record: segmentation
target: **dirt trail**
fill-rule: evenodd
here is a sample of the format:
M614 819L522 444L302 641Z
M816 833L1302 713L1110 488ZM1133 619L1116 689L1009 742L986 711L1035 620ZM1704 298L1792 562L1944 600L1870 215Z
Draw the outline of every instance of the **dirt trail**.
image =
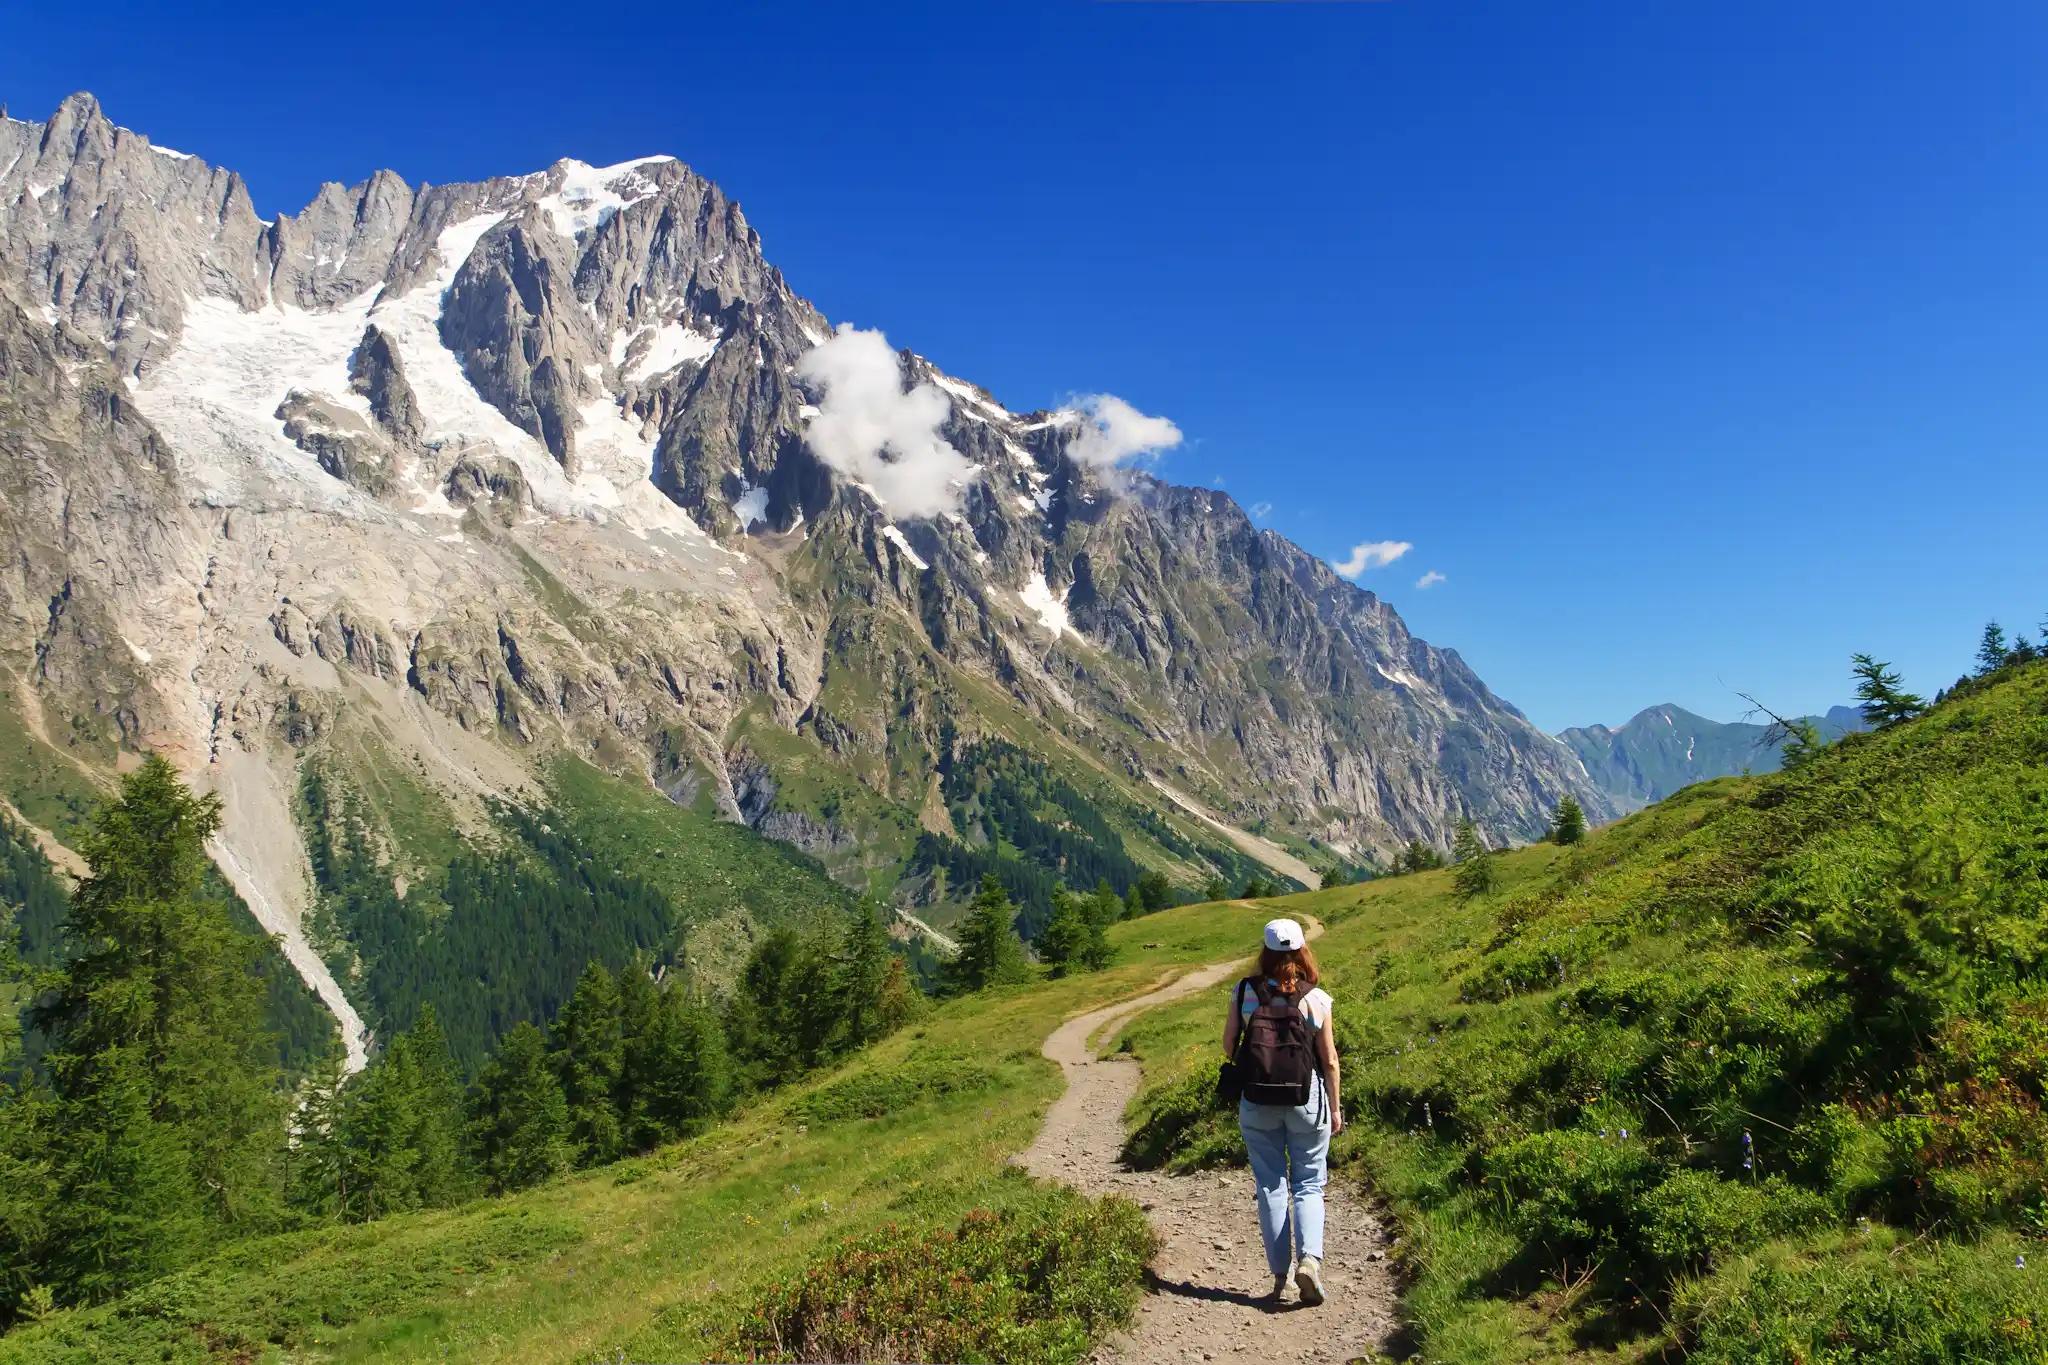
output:
M1119 1194L1143 1205L1161 1242L1133 1330L1099 1349L1096 1361L1132 1365L1244 1360L1346 1362L1374 1356L1396 1329L1396 1292L1385 1257L1383 1231L1349 1185L1333 1182L1326 1192L1325 1305L1305 1308L1291 1286L1278 1308L1262 1297L1272 1286L1260 1242L1248 1169L1180 1176L1128 1170L1119 1160L1124 1110L1138 1089L1142 1069L1129 1058L1097 1059L1089 1044L1135 1014L1235 978L1243 958L1199 968L1156 990L1070 1019L1047 1039L1042 1053L1061 1065L1068 1085L1033 1144L1014 1160L1034 1174L1062 1181L1090 1194ZM1217 992L1219 1034L1223 995Z

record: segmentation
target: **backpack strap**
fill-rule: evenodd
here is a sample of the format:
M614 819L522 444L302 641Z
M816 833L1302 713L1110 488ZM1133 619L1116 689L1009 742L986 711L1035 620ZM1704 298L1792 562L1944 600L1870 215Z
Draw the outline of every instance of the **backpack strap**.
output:
M1252 976L1244 980L1252 985L1256 997L1261 1007L1269 1004L1274 993L1271 983L1262 976Z

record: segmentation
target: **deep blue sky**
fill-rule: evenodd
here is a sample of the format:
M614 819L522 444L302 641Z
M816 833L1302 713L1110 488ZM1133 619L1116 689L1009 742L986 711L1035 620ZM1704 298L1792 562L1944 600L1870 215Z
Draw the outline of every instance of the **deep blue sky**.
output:
M15 5L0 16L0 99L39 119L70 89L91 88L116 120L243 172L265 214L382 166L433 182L668 151L704 170L741 201L791 281L833 318L877 327L1021 409L1103 389L1177 421L1190 441L1162 470L1178 481L1221 484L1306 548L1335 559L1359 541L1412 541L1408 556L1361 579L1548 728L1621 718L1661 701L1732 719L1740 687L1790 710L1848 699L1847 654L1875 650L1930 692L1963 669L1985 617L2037 624L2048 609L2048 8L2037 1L1685 0L974 5L945 5L347 6Z

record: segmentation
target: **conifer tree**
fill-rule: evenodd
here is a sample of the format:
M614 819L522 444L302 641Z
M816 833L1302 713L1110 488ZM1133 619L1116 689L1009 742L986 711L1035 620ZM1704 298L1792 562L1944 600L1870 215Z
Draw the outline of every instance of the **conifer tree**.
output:
M796 1067L799 1072L822 1066L841 1050L843 1035L843 998L837 964L830 955L828 942L814 938L802 938L783 996L785 1023L794 1033Z
M1030 979L1029 965L1013 925L1017 909L995 875L986 875L956 935L960 951L944 966L943 977L948 990L954 993L973 992L992 985L1011 984Z
M530 1187L571 1168L576 1152L569 1136L568 1108L540 1029L523 1021L507 1033L498 1050L481 1071L470 1102L470 1146L486 1189L493 1194Z
M414 1080L408 1106L409 1144L416 1155L412 1182L420 1207L447 1207L474 1195L476 1182L465 1145L465 1090L433 1006L427 1005L401 1042L408 1053Z
M619 1082L613 1102L626 1132L625 1144L630 1150L643 1147L632 1136L634 1114L641 1102L641 1094L652 1081L649 1043L656 1031L661 992L643 958L637 954L616 972L622 1054Z
M47 1097L29 1076L23 1074L16 1015L11 1008L0 1008L0 1333L12 1322L25 1295L42 1283L38 1272L44 1258L43 1236L51 1217L51 1173L47 1143ZM16 928L9 904L0 899L0 1000L12 1000L14 990L24 985L24 973L15 950Z
M1438 849L1417 839L1411 840L1396 860L1395 870L1400 873L1412 873L1438 869L1444 866L1444 857Z
M52 1041L47 1063L55 1098L51 1116L53 1285L67 1302L95 1299L168 1268L225 1236L272 1226L282 1215L286 1103L276 1068L276 1041L262 1025L262 989L256 970L262 940L237 932L224 902L205 893L206 841L220 825L219 798L193 795L160 757L152 756L123 778L118 797L100 809L80 847L90 872L74 893L65 932L69 955L39 1020Z
M1171 904L1173 892L1172 884L1164 872L1152 871L1141 876L1133 887L1145 913L1151 913L1166 908Z
M341 1211L352 1219L367 1220L416 1209L449 1206L469 1196L475 1184L464 1140L464 1095L432 1006L424 1008L413 1028L399 1035L343 1093L339 1116Z
M891 955L879 995L878 1016L884 1037L909 1023L925 1008L925 999L911 978L909 967L902 958Z
M347 1208L349 1193L349 1165L343 1142L344 1087L347 1080L341 1055L331 1053L299 1084L291 1126L288 1166L288 1197L295 1208L324 1217L341 1217Z
M1086 931L1080 951L1080 964L1089 971L1098 971L1108 967L1116 955L1108 939L1108 929L1122 918L1123 904L1108 881L1103 878L1086 904Z
M624 1066L624 1045L617 980L600 962L588 963L572 995L557 1016L550 1045L568 1109L570 1138L580 1165L596 1165L615 1159L623 1150L624 1134L616 1099Z
M1082 899L1060 886L1053 893L1053 914L1041 931L1035 946L1039 957L1055 977L1062 977L1077 968L1088 932L1088 926Z
M678 985L671 985L659 995L651 1033L635 1046L644 1054L644 1079L629 1117L629 1137L633 1150L644 1150L694 1131L730 1109L734 1079L723 1030L716 1013L694 1000Z
M1927 707L1921 696L1903 690L1900 675L1887 663L1876 661L1868 652L1852 655L1852 672L1858 681L1857 694L1863 719L1875 729L1883 729L1921 714Z
M881 1014L882 994L893 956L879 905L864 897L850 912L840 947L837 986L845 1046L858 1049L884 1036L886 1031Z
M1560 845L1570 846L1582 842L1587 832L1586 821L1581 807L1574 797L1567 795L1560 800L1551 829L1551 840Z
M794 930L782 927L770 931L755 945L726 1004L725 1031L744 1086L761 1090L779 1085L799 1074L802 1064L798 1038L800 1018L793 1001L803 976L807 948Z
M1460 823L1452 853L1456 863L1455 886L1460 899L1469 900L1489 893L1496 887L1497 873L1491 850L1472 821L1468 819Z
M1985 624L1976 657L1976 675L1982 677L1995 672L2006 665L2011 655L2003 628L1995 620Z

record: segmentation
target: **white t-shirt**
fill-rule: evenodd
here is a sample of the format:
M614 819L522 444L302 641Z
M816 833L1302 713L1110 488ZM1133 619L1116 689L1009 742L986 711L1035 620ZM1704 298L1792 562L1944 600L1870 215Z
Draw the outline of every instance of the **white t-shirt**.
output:
M1332 997L1319 986L1308 991L1296 1004L1312 1032L1319 1031L1328 1025L1333 1004ZM1239 1008L1240 1019L1249 1018L1257 1007L1257 995L1250 986L1246 985L1243 990Z

